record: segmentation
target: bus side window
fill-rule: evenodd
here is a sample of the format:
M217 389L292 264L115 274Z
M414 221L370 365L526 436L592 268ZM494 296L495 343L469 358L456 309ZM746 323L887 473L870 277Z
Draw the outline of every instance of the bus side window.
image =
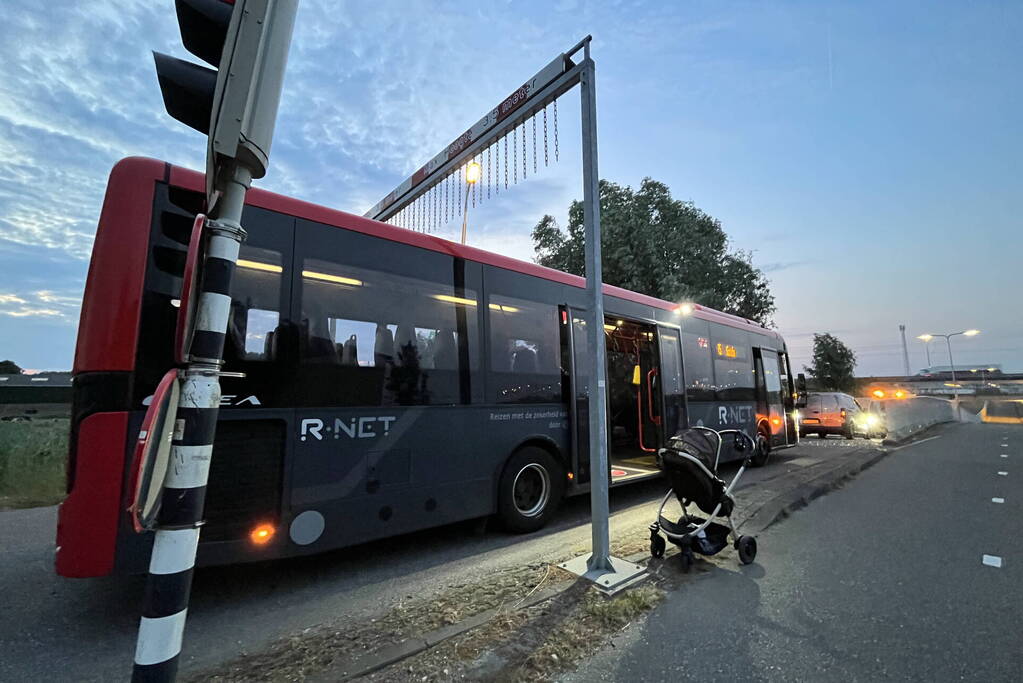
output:
M733 401L755 401L753 361L748 335L743 331L720 324L713 324L711 332L711 350L713 357L717 400L722 402Z
M280 301L281 281L283 270L280 252L242 245L231 288L231 312L224 349L226 361L272 361L277 359L275 353L274 334L280 322Z
M683 360L686 385L686 393L689 401L698 402L709 402L715 400L715 388L713 382L709 327L706 321L690 318L684 321L682 334Z
M554 305L497 295L489 297L487 312L490 320L491 371L494 380L491 384L494 401L500 403L562 402L561 383L562 378L560 328L558 307Z
M311 403L352 406L409 405L449 405L470 402L471 373L478 365L478 304L474 290L407 276L356 267L320 259L304 258L302 266L302 310L305 344L302 359L315 381L305 382L303 398Z

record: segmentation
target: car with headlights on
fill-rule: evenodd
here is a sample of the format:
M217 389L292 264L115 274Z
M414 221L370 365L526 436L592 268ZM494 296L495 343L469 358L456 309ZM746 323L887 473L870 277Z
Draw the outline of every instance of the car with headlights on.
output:
M812 392L807 394L805 407L801 411L799 426L801 436L814 433L820 438L826 438L830 433L852 439L857 435L873 437L884 433L884 421L878 413L866 410L850 395L838 392Z

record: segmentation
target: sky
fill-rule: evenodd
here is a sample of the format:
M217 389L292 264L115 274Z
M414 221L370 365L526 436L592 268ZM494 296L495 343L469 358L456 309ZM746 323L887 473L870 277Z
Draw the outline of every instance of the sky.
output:
M590 33L596 69L600 177L634 187L650 176L720 220L734 248L752 251L754 263L767 273L778 306L774 321L788 343L796 367L809 362L813 333L831 332L857 352L859 375L902 374L899 324L906 324L912 370L927 365L919 334L981 329L981 335L953 340L956 365L993 364L1023 372L1023 321L1018 272L1023 248L1021 161L1023 2L576 2L405 2L301 0L268 172L255 186L361 214L557 55ZM108 172L119 158L148 155L198 170L204 166L205 138L165 114L150 51L192 59L181 45L172 0L140 3L4 0L0 25L0 356L32 369L68 369L72 361L81 297ZM530 230L545 213L565 224L568 204L581 195L578 95L572 93L559 102L559 161L477 209L470 222L469 243L518 258L533 259ZM948 364L943 345L932 347L933 364ZM438 234L457 240L460 226L455 220Z

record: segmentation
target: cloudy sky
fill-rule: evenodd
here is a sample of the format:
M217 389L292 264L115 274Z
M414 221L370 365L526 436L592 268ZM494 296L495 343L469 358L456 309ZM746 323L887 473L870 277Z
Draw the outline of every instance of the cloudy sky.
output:
M557 54L590 32L598 73L600 176L633 186L649 175L721 220L735 247L753 251L755 263L769 274L779 307L775 320L801 366L814 332L834 332L857 351L861 375L901 372L898 323L906 323L910 335L980 327L982 336L956 339L956 363L994 363L1023 371L1023 325L1019 289L1023 234L1021 211L1023 4L1016 2L575 2L406 2L301 0L269 174L258 186L352 212L363 212ZM144 155L199 169L204 163L204 140L165 114L150 53L155 50L183 57L171 0L145 2L4 0L0 25L0 356L35 369L67 369L71 364L81 294L108 171L123 156ZM529 230L545 212L564 220L568 201L581 195L577 97L561 102L561 161L476 213L469 241L518 258L532 258ZM911 341L912 366L924 367L923 347Z

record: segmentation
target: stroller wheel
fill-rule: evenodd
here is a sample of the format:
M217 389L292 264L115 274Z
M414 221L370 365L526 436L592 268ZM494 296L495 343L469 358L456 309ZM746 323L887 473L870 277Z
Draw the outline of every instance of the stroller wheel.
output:
M755 537L743 535L739 537L735 544L739 557L741 563L745 565L753 562L756 556L757 550L757 545Z
M681 566L684 573L689 573L694 563L695 559L692 551L688 548L682 548L680 555Z
M664 555L666 547L666 542L664 538L659 535L651 535L650 548L651 556L655 558L660 558Z

